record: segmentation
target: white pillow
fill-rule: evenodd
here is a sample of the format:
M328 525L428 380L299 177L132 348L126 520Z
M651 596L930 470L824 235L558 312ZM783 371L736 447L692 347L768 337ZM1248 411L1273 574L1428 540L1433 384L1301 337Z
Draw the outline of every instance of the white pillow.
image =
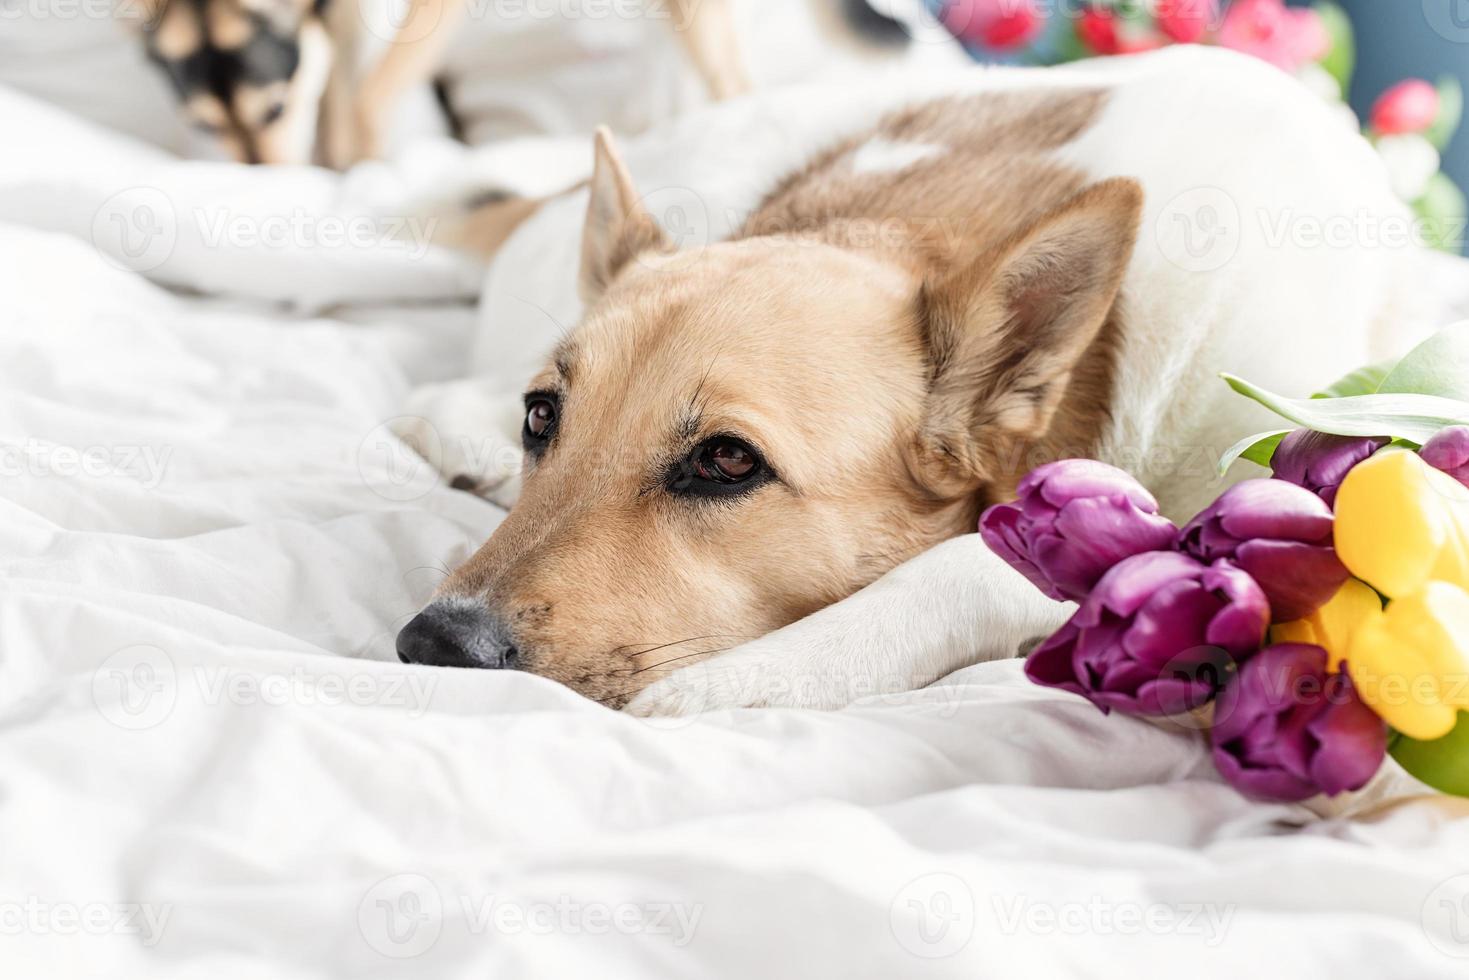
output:
M177 112L175 99L162 73L146 60L140 33L140 12L128 19L127 10L140 10L138 3L122 3L123 15L112 16L113 0L0 0L0 84L33 96L85 119L178 153L190 152L196 140Z

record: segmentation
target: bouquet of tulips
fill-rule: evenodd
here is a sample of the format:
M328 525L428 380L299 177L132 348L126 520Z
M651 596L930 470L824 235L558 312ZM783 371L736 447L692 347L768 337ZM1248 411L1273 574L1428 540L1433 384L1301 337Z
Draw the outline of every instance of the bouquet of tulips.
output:
M1418 216L1417 232L1427 246L1458 253L1469 205L1459 187L1441 170L1442 154L1460 126L1464 96L1457 80L1447 76L1435 82L1409 78L1380 94L1363 125L1345 104L1356 66L1356 39L1350 16L1334 2L1319 0L1309 6L1290 6L1283 0L1079 0L1061 5L1048 0L927 0L942 22L978 58L1057 64L1093 57L1133 54L1180 43L1217 45L1261 59L1293 75L1329 103L1340 108L1345 123L1360 128L1381 155L1397 194Z
M1103 710L1166 717L1209 707L1213 760L1226 781L1253 797L1290 802L1362 788L1390 753L1407 771L1444 792L1469 796L1469 328L1468 324L1444 331L1395 364L1358 371L1312 400L1286 399L1226 375L1229 384L1299 426L1251 437L1226 453L1220 472L1242 457L1272 468L1272 477L1238 482L1180 529L1161 515L1153 497L1127 473L1093 460L1065 460L1041 466L1020 482L1017 501L989 508L979 530L990 548L1050 597L1080 603L1069 622L1029 653L1025 669L1032 681L1081 694Z

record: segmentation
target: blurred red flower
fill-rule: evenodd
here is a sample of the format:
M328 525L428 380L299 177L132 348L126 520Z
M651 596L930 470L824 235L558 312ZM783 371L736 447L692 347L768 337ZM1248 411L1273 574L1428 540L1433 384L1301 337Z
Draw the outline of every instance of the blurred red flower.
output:
M1009 50L1027 45L1039 35L1045 24L1045 17L1038 6L1038 0L950 0L942 14L943 23L956 36L965 41L998 50Z

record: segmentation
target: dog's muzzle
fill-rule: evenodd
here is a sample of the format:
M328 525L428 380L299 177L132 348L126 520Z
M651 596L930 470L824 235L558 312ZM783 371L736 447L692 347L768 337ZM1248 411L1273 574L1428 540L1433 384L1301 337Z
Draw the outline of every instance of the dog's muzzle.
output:
M461 599L448 599L433 602L403 628L397 637L396 648L401 662L438 666L490 669L514 669L517 665L519 653L506 625L480 601Z

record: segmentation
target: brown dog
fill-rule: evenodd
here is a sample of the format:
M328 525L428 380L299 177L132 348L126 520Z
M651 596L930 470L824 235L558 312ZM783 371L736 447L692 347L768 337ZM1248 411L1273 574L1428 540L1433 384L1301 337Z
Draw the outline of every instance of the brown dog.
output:
M445 582L436 601L401 633L398 650L405 661L532 670L619 706L670 668L769 632L853 593L904 560L973 527L981 506L1013 489L1015 446L1087 451L1105 421L1122 311L1116 300L1137 232L1142 195L1135 181L1111 180L1088 186L1086 176L1047 157L1088 129L1106 101L1101 91L943 99L906 110L832 149L776 188L733 240L683 253L670 252L605 132L600 133L582 256L582 287L590 305L585 321L529 386L524 439L528 463L522 498L488 543ZM885 229L875 242L853 231L872 222Z

